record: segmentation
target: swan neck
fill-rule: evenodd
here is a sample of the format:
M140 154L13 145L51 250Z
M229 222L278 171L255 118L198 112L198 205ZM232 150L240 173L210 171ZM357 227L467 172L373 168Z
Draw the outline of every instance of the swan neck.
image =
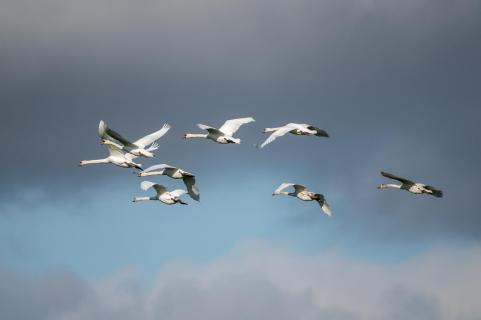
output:
M381 189L386 188L395 188L400 189L401 187L401 185L393 184L381 184L380 187Z
M264 131L264 133L269 133L277 131L279 128L265 128Z
M138 197L134 197L133 201L136 202L142 201L146 201L151 200L151 198L146 196L140 196Z
M105 163L109 163L108 157L103 159L87 160L85 160L81 161L81 165L98 164Z
M199 138L206 138L207 136L207 134L198 134L189 133L185 134L185 136L186 139Z

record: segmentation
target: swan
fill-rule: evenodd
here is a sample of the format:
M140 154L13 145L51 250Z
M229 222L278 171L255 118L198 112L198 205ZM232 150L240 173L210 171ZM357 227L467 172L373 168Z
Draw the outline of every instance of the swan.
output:
M163 125L161 129L135 141L133 143L128 140L115 131L109 128L105 122L101 120L99 124L99 135L101 138L101 144L110 145L114 144L115 145L120 146L120 149L132 154L136 156L142 156L150 158L154 157L153 151L158 149L158 145L154 142L159 139L169 131L170 125L166 123ZM150 144L149 150L145 148Z
M272 133L260 146L259 148L263 148L266 145L272 142L279 137L283 136L287 133L291 133L297 135L302 135L324 137L329 137L326 131L318 128L311 125L305 124L289 123L281 127L273 128L264 128L263 133Z
M420 183L417 183L404 178L398 177L392 174L385 172L381 171L381 175L388 178L400 181L401 183L400 185L396 184L380 184L377 189L393 188L402 189L410 192L414 194L429 194L435 197L439 198L443 197L443 192L434 188L434 187Z
M321 194L309 191L303 186L298 184L284 182L274 191L272 195L286 195L296 197L304 201L312 201L314 200L318 202L321 208L327 216L332 216L332 212L324 196ZM289 192L283 191L287 188L292 186L294 188L294 192Z
M173 205L174 204L179 203L183 205L187 205L187 203L182 201L181 196L187 192L184 190L178 189L171 191L167 191L167 188L165 186L148 181L141 182L141 187L143 190L147 190L152 187L156 190L157 194L154 196L149 197L145 196L138 196L133 198L133 202L145 201L150 200L157 200L169 205Z
M208 134L200 134L186 133L184 136L185 139L200 138L206 138L222 144L226 144L231 143L240 144L241 140L238 138L234 138L233 135L242 125L256 121L251 117L245 117L247 118L232 119L227 121L218 129L208 126L201 124L196 125L201 129L208 131Z
M200 201L200 196L199 191L195 184L195 175L181 169L165 164L159 164L150 167L139 173L138 176L141 177L157 175L165 175L170 177L174 179L182 179L187 189L189 196L196 201Z
M137 156L127 153L123 152L118 145L114 144L106 144L105 146L109 152L109 156L105 158L101 159L91 160L84 160L80 161L80 166L83 166L93 164L103 164L110 163L119 166L119 167L130 168L132 167L137 169L142 170L141 165L134 162L133 161ZM146 151L151 151L149 147Z

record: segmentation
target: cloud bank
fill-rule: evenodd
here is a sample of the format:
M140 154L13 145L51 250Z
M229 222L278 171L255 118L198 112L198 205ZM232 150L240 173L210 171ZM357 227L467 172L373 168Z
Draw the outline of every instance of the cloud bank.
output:
M481 319L481 307L479 303L481 280L479 273L481 266L481 251L479 247L434 250L403 263L394 265L380 265L348 259L328 253L311 256L297 254L287 250L256 242L242 245L225 257L206 264L194 264L183 261L170 262L161 268L153 283L147 284L137 277L134 269L126 269L105 279L87 282L67 273L58 272L36 277L26 277L4 270L0 272L0 306L5 319L44 319L67 320L96 319L182 320L187 319L307 319L374 319L378 320L391 319L464 319Z

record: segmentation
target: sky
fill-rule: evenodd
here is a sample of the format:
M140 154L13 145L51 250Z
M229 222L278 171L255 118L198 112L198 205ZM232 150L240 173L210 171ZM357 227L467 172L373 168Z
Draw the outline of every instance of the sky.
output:
M209 319L481 319L477 298L481 293L481 215L478 208L481 150L478 128L481 115L481 2L474 0L301 0L297 1L277 0L154 0L128 1L0 0L0 135L5 143L0 158L0 309L7 319ZM107 154L96 133L100 119L132 141L169 123L173 128L160 140L155 159L136 159L145 166L168 163L196 174L201 202L186 198L188 206L168 206L157 202L131 203L132 197L146 194L133 170L107 165L78 167L79 160L103 158ZM240 128L241 145L222 145L200 139L184 141L184 132L200 132L197 122L219 128L226 119L251 116L257 120ZM291 122L308 123L326 130L331 138L284 136L260 150L254 147L266 138L261 129ZM324 216L316 204L285 197L271 197L272 191L284 181L299 183L326 196L334 216ZM376 185L389 181L380 175L382 170L443 189L442 199L394 190L377 190ZM162 176L148 178L172 188L182 187L182 183Z

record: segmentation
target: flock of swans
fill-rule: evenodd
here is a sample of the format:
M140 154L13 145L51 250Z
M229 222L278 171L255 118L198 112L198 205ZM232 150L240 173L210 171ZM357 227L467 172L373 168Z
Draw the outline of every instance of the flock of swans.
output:
M101 144L106 146L110 156L102 159L80 161L80 166L92 164L103 164L110 163L123 168L135 168L139 170L138 176L143 177L159 175L164 175L174 179L182 179L187 190L177 189L170 191L163 185L148 181L141 181L141 189L145 191L152 188L157 192L154 196L137 196L133 198L134 202L154 200L170 205L177 204L188 205L181 199L182 195L187 194L196 201L200 201L200 194L196 184L195 175L184 170L167 164L154 165L144 170L141 164L132 161L138 157L154 158L154 152L160 146L155 142L164 136L170 129L170 125L164 124L159 130L132 142L107 126L104 121L100 121L98 134L101 140ZM219 129L201 124L196 125L208 133L188 133L184 134L184 139L202 138L212 140L221 144L240 144L242 140L233 136L241 126L256 121L251 117L227 120ZM257 148L262 148L288 133L299 135L323 137L329 137L327 132L314 126L306 124L290 123L283 126L274 128L266 128L262 131L271 135ZM306 187L299 184L284 182L271 195L285 195L295 197L304 201L316 201L327 216L331 216L332 212L323 194L306 190ZM391 188L403 189L414 194L428 194L439 198L443 195L442 191L431 186L416 182L381 171L382 176L401 182L401 184L379 184L378 189ZM294 188L293 192L286 192L287 188Z

